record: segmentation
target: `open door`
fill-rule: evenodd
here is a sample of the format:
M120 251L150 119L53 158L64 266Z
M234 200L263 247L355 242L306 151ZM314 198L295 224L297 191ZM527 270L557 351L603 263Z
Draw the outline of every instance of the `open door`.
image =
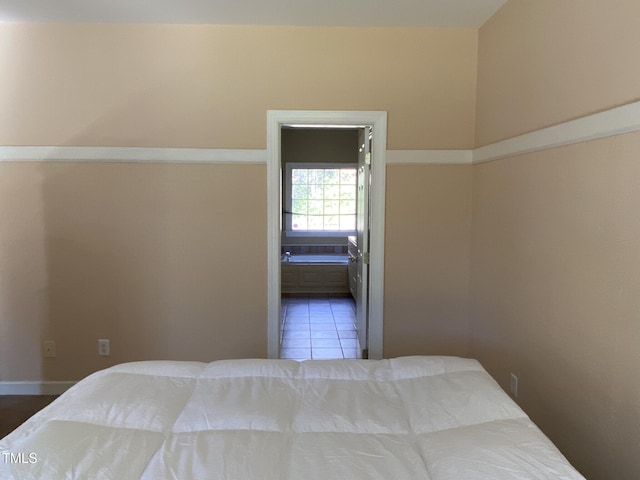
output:
M357 239L358 251L357 260L356 315L356 325L359 343L363 358L368 358L368 350L369 326L368 322L369 262L369 198L372 131L371 127L367 126L359 129L359 142L357 184Z

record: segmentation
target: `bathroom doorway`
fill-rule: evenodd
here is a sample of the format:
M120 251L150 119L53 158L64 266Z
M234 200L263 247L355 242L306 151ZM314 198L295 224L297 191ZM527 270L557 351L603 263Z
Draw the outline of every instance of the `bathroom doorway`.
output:
M268 111L268 308L268 345L270 358L280 358L282 349L298 348L297 352L285 351L283 357L296 358L327 358L331 348L341 348L341 358L382 358L382 327L384 244L384 184L386 141L386 112L328 112ZM302 162L316 176L322 173L318 164L328 156L337 161L325 162L326 174L341 177L347 190L352 179L348 170L355 167L357 174L357 198L325 198L324 208L335 207L341 201L344 210L338 209L327 215L317 209L321 204L317 195L307 198L292 194L291 167L283 156L288 155L285 140L295 128L306 135L319 131L353 139L357 152L353 157L344 159L335 155L313 155L313 150ZM290 268L280 270L282 260L291 256L293 250L293 256L306 253L334 256L322 269L311 270L311 265L305 265L303 286L293 293L281 291L281 286L300 273L292 273ZM287 326L292 327L297 323L305 326L286 338L309 338L308 353L300 357L304 341L282 340ZM343 281L355 265L360 289L354 292L352 284ZM320 286L314 293L311 279L328 278L330 286ZM348 254L347 236L359 243L355 253ZM298 191L319 187L314 179L309 185L298 185ZM334 194L341 189L334 185L322 185ZM358 200L357 217L353 215L353 205L348 200ZM322 222L329 234L316 235ZM296 172L298 180L308 174L303 169ZM288 316L292 320L288 325L283 322ZM317 355L312 355L312 348L315 343ZM316 321L314 327L309 323L313 317ZM315 342L311 342L315 330Z
M348 274L358 268L358 257L348 245L356 245L358 224L368 225L368 221L357 222L364 212L358 213L358 196L369 191L359 187L358 178L363 176L358 169L360 131L364 127L346 126L326 126L282 125L281 131L282 208L281 264L281 340L280 357L299 360L312 359L359 358L366 354L366 322L362 328L356 328L357 319L366 321L366 315L356 313L357 286L357 282L362 276ZM362 338L359 342L358 332Z

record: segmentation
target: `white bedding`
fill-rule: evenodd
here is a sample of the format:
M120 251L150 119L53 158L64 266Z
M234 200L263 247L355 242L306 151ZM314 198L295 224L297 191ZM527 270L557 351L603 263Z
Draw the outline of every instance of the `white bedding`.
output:
M118 365L89 376L0 442L0 479L211 479L346 480L369 479L493 480L510 479L579 479L583 478L475 360L448 357L407 357L380 361L347 360L298 362L286 360L234 360L209 363L185 362L143 362Z

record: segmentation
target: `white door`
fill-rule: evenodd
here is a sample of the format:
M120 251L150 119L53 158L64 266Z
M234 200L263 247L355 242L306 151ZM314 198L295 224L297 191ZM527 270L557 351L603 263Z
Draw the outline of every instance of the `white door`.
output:
M368 278L369 268L369 198L372 132L371 126L359 129L359 142L357 184L357 242L358 246L357 265L356 311L356 324L360 349L363 353L363 357L367 359L368 353L368 301L369 283Z

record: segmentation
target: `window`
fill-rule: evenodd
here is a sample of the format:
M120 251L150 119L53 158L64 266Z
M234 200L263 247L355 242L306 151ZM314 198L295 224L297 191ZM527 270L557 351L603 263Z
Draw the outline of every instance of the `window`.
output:
M292 235L344 236L353 234L356 229L356 211L357 169L355 164L299 163L288 163L286 170L286 206L285 223L287 234Z

